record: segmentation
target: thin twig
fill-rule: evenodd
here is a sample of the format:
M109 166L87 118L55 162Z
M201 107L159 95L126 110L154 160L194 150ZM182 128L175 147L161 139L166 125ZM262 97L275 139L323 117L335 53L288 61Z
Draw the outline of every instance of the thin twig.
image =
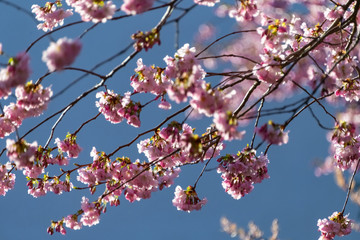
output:
M359 158L356 165L356 166L353 173L351 177L351 179L348 186L347 194L341 213L344 214L345 209L347 205L348 200L351 192L351 189L354 178L359 166L360 160Z

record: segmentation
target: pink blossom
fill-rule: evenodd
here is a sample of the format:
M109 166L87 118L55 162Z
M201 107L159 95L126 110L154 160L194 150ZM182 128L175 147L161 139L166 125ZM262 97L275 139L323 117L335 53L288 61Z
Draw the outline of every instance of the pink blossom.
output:
M253 20L253 17L256 17L259 13L258 8L257 10L256 0L244 0L246 1L242 1L237 9L233 9L229 11L229 17L237 19L235 20L241 22L245 21L249 21Z
M105 91L107 92L98 92L95 97L100 99L96 103L96 107L98 107L100 112L104 115L105 119L109 121L114 124L119 123L123 120L123 117L119 115L118 110L122 108L121 98L123 98L121 96L117 94L110 90Z
M131 93L129 92L125 93L125 96L123 97L113 92L114 91L107 90L107 92L98 92L96 95L97 98L101 98L96 102L96 106L100 109L98 110L104 115L105 119L109 121L114 124L119 123L125 118L128 124L136 127L140 127L141 123L139 118L141 110L141 103L135 103L130 99Z
M170 110L172 106L171 105L170 103L165 100L161 100L161 101L158 105L159 108L167 110Z
M113 177L111 173L110 163L111 161L105 154L104 152L98 152L94 146L92 150L89 155L93 158L93 163L90 165L79 169L78 172L77 180L89 186L93 186L101 182L107 181Z
M16 105L25 110L26 117L31 117L38 116L46 109L51 97L53 93L50 87L45 88L45 90L41 84L33 84L31 80L30 82L25 83L27 84L16 87L15 94L17 98L17 102Z
M19 53L16 57L10 58L7 67L5 68L0 69L0 89L5 89L1 91L7 92L9 91L8 89L15 87L19 85L24 84L29 77L31 72L29 65L29 57L27 53Z
M27 111L18 105L14 103L10 103L10 104L5 106L4 109L5 118L9 119L13 125L19 127L22 123L22 122L27 116Z
M45 185L45 191L48 192L52 192L58 195L62 194L64 192L70 192L72 188L72 184L68 181L61 181L57 178L55 178L50 181L48 181Z
M135 127L140 127L141 125L141 123L138 117L139 116L133 115L132 115L128 118L127 122L130 126L131 125Z
M342 17L344 14L344 9L340 6L332 9L328 8L327 8L324 13L324 17L328 20L333 21L338 18Z
M259 128L258 127L255 131L265 140L269 143L272 144L280 145L285 144L288 142L288 132L290 131L284 132L281 125L273 123L274 122L270 121L266 124L265 124Z
M197 87L190 95L192 99L190 101L191 106L195 109L200 113L204 114L207 116L213 116L215 112L221 112L230 108L230 104L236 94L235 90L229 92L225 92L218 89L212 89L209 84L201 84L201 86Z
M28 194L29 194L36 198L42 196L46 195L47 191L46 184L47 186L47 182L41 179L40 180L36 179L29 179L28 184L27 182L28 190Z
M43 23L38 24L37 28L42 30L46 32L49 30L51 31L53 28L58 26L58 25L62 26L64 22L64 18L66 18L72 15L73 15L72 10L65 10L61 8L58 7L56 3L47 2L44 7L40 7L39 5L33 4L31 8L32 8L32 12L36 14L36 19L39 21L43 21Z
M137 67L135 70L136 74L131 77L131 84L130 84L134 89L135 92L149 92L157 96L161 95L166 92L165 91L166 86L169 84L169 80L161 76L161 69L153 66L148 66L144 65L142 60L141 58L137 60Z
M342 236L347 235L351 233L351 224L352 220L348 219L348 215L344 216L343 215L343 214L338 212L334 212L328 219L324 218L325 219L319 219L317 225L319 228L320 233L321 231L321 236L318 240L331 240L335 238L335 236Z
M23 170L23 174L28 177L31 178L37 178L40 174L44 173L44 167L36 165L32 166L31 168L27 167Z
M260 55L261 60L262 60L261 64L256 64L253 68L253 72L256 77L261 81L271 84L275 83L278 80L283 76L283 72L279 62L281 59L280 57L274 58L273 58L271 53L270 50L265 49L265 53ZM277 38L269 37L269 40L264 40L266 45L271 49L277 52L276 45L279 43L283 41ZM266 39L266 34L265 34L262 39ZM270 36L272 36L271 33Z
M60 150L63 152L66 152L70 158L77 158L79 154L82 149L76 142L76 135L68 134L67 134L65 139L63 140L65 141L60 141L60 139L58 138L56 138L55 142Z
M170 99L178 103L186 101L188 96L189 96L198 88L205 84L203 79L206 73L205 72L195 57L195 51L196 51L194 47L190 48L188 43L186 44L176 52L174 58L167 56L164 59L167 65L164 71L164 77L171 79L175 79L168 85L166 90Z
M87 186L92 186L96 184L96 177L93 172L92 172L90 168L82 168L78 170L78 173L77 180L83 183L89 185Z
M339 143L333 143L334 149L335 147L335 152L334 157L336 161L336 166L343 170L346 170L350 168L353 164L357 162L357 161L360 157L360 151L359 153L360 145L360 135L356 137L347 142Z
M238 131L238 122L236 117L232 116L232 112L230 111L226 112L220 111L214 113L214 118L213 120L217 129L220 133L222 137L226 140L230 141L234 139L242 139L245 133L245 131Z
M75 12L79 13L83 21L87 22L90 21L95 22L93 23L101 22L105 23L108 19L111 19L115 12L116 8L112 1L103 1L83 0L66 0L66 3L70 6L74 8L75 8Z
M226 192L231 195L235 199L239 199L252 191L255 183L260 183L264 179L269 177L267 168L268 160L266 155L261 155L258 157L256 157L256 151L250 148L246 148L234 156L230 155L226 155L217 161L220 162L217 172L222 174L221 176L223 179L222 185Z
M46 49L48 50L43 51L42 60L46 63L49 70L50 71L54 71L61 70L65 67L70 65L73 63L80 52L82 46L80 41L78 39L74 40L69 39L65 37L60 39L55 43L51 41L50 46Z
M93 203L89 203L89 199L85 198L87 197L82 197L81 206L82 211L83 209L83 213L81 216L80 222L85 226L92 226L98 224L100 219L100 209Z
M11 88L5 88L5 85L4 88L0 88L0 99L3 98L3 99L7 99L7 98L11 93ZM1 83L0 81L0 85L2 85Z
M174 179L178 177L181 170L180 168L174 168L170 170L166 170L166 171L161 173L160 177L158 179L159 185L159 189L161 190L165 187L169 187L173 185L174 183Z
M357 101L359 101L360 91L360 85L358 81L358 80L348 78L343 80L342 81L342 85L343 85L341 89L336 90L335 95L341 97L345 98L346 101L351 102L354 100Z
M219 0L194 0L195 3L201 5L212 7L216 4L214 3L217 3L221 1Z
M142 13L150 9L155 1L156 0L124 0L124 2L122 6L121 5L121 10L128 14L130 14L134 15Z
M315 176L320 177L322 175L327 175L333 172L334 172L335 167L334 163L334 159L331 157L327 157L324 162L315 167Z
M356 125L350 122L342 121L339 122L341 123L337 123L333 132L330 138L331 141L336 143L341 144L345 142L351 141L356 135Z
M127 119L127 124L131 125L135 127L140 127L141 123L139 118L140 116L141 109L141 105L142 104L133 102L130 98L131 94L130 92L126 92L122 98L121 101L121 109L120 107L117 111L118 115L119 115L124 118Z
M13 124L11 120L6 117L0 117L0 138L4 138L4 137L9 135L16 130L15 125Z
M266 82L270 84L275 83L283 75L280 68L276 66L271 66L265 65L259 66L261 65L256 65L253 70L255 76L261 81Z
M207 203L207 199L205 198L201 200L199 198L195 190L192 186L188 186L186 190L184 190L179 186L177 186L175 190L175 196L173 200L172 201L173 205L179 210L190 212L194 210L199 210Z
M37 143L36 141L30 144L28 143L24 140L23 139L17 142L13 140L9 139L7 139L6 144L7 151L7 155L11 161L15 163L18 169L22 169L26 167L30 167L31 168L34 162L35 158L35 153L37 149Z
M198 135L194 134L191 130L191 132L183 132L181 135L179 145L181 147L182 155L186 156L189 159L185 162L191 162L199 158L203 155L203 147L201 141L201 140Z
M196 40L196 41L201 43L206 41L213 37L215 34L216 29L214 25L210 24L201 24L198 29L198 32L195 38Z
M78 222L78 216L76 215L68 215L68 216L64 218L65 226L68 228L70 228L74 230L78 230L82 228L82 226L81 222Z
M0 168L0 195L1 195L5 196L7 192L8 191L14 188L15 182L15 178L16 178L15 174L11 173L8 172L6 167L4 166L6 165L1 165Z
M69 159L68 157L64 157L64 155L62 154L58 154L58 155L54 157L50 156L50 157L46 159L46 162L49 164L55 165L56 164L61 166L68 165L69 163Z

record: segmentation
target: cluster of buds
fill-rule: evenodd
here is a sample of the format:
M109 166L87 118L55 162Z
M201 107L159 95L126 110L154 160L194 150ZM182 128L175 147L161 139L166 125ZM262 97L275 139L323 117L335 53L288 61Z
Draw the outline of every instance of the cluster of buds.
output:
M149 48L150 49L156 44L160 45L160 33L158 29L156 28L155 28L148 32L139 31L131 36L131 38L135 40L134 46L135 50L139 52L143 49L145 49L146 52Z

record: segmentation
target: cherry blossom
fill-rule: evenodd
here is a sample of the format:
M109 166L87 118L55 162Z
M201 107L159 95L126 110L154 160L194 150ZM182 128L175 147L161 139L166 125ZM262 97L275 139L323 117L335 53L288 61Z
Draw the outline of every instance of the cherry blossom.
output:
M6 68L1 68L0 71L0 89L2 89L0 92L0 97L5 97L9 94L9 89L25 83L28 78L29 78L31 71L29 65L30 58L29 57L27 53L20 53L15 57L13 57L9 59L8 63Z
M48 31L52 31L54 27L57 27L58 25L62 26L64 22L64 19L72 15L73 15L72 10L72 9L65 10L61 8L61 1L57 1L53 3L51 2L46 2L45 6L43 7L39 7L41 6L35 4L30 8L32 8L32 12L36 15L36 20L44 22L37 25L38 29L41 29L46 32Z
M65 67L70 65L73 63L80 52L81 48L81 43L78 39L74 40L69 39L65 37L60 39L56 42L57 43L51 42L49 47L43 52L42 59L47 65L47 66L50 71L54 71L61 70Z
M219 0L194 0L195 3L201 5L212 7L217 3L221 1Z
M15 95L17 99L16 105L21 108L25 110L25 116L28 117L38 116L43 113L43 111L47 109L47 106L53 93L50 87L45 88L45 90L41 84L33 84L31 80L24 85L18 86L15 91Z
M175 190L175 196L173 200L172 201L173 205L179 210L190 212L194 210L199 210L207 203L207 199L206 198L200 199L197 194L193 186L188 186L186 190L184 190L179 186L177 186Z
M37 149L37 143L36 141L30 144L28 143L24 140L23 139L17 142L14 141L14 140L8 139L6 141L7 156L9 157L10 161L15 163L18 169L22 169L26 167L32 167L34 162L35 158L34 156Z
M76 142L76 135L68 134L67 134L65 139L63 140L65 141L60 141L59 137L55 139L55 142L60 150L63 152L66 152L69 157L72 158L77 158L81 150L82 150Z
M96 102L96 106L100 109L98 110L104 115L105 119L109 121L114 124L120 123L124 119L126 119L128 124L136 127L140 127L141 123L140 118L141 107L140 103L133 102L130 98L131 94L130 92L126 92L124 96L119 95L110 90L105 91L107 92L98 92L96 95L97 98L101 98Z
M153 94L158 96L164 93L166 87L169 82L165 77L165 79L161 77L161 72L162 70L153 66L148 66L144 65L142 60L141 58L137 60L137 67L135 70L136 74L131 77L131 84L130 84L134 89L135 92L140 92L138 93L145 92L149 92Z
M66 3L70 6L74 8L76 12L80 14L82 20L86 22L91 21L95 23L101 22L105 23L108 19L111 19L115 12L116 8L112 1L106 1L98 0L100 1L86 0L66 0Z
M222 137L226 140L230 141L234 139L242 139L245 133L245 131L239 131L238 128L238 122L237 118L233 116L232 112L228 111L227 112L219 111L214 113L214 118L213 120L217 129L220 133Z
M202 68L198 61L195 57L195 51L196 51L194 47L190 48L189 44L185 44L183 47L178 50L174 57L167 56L163 59L166 62L167 66L164 72L165 77L170 79L174 79L171 84L169 84L166 90L168 95L170 99L178 103L186 101L188 96L198 87L205 83L202 79L205 77L205 72Z
M268 170L270 148L289 143L289 132L284 129L308 109L320 127L327 129L314 105L320 106L335 124L335 128L327 135L330 145L329 157L314 170L317 176L331 173L338 169L356 174L360 153L360 113L358 105L360 91L359 46L358 26L360 18L358 1L292 0L250 0L230 1L208 0L180 1L124 0L118 7L110 0L65 0L70 9L63 8L61 0L55 0L41 6L33 4L31 9L38 21L37 30L48 32L29 42L26 50L13 57L11 46L4 48L0 42L0 57L10 59L0 62L0 138L6 138L6 147L0 155L4 154L6 164L0 164L0 194L4 196L14 187L17 170L25 175L28 194L36 198L52 192L57 195L74 190L88 189L92 199L82 198L80 208L52 223L47 230L50 235L56 232L66 235L65 227L76 230L99 223L101 214L106 212L108 206L119 206L122 196L131 203L151 198L158 191L171 187L183 167L197 165L203 169L192 185L184 189L177 185L172 203L178 210L187 211L200 210L207 202L206 198L200 199L195 189L200 178L209 173L214 158L218 159L217 171L221 176L223 189L234 199L240 199L251 193L256 184L269 177ZM93 68L70 68L83 48L80 39L85 41L107 21L120 27L111 34L119 33L133 42L109 59L105 50L95 55L100 49L90 48L98 64ZM161 46L155 46L168 39L166 28L175 22L175 34L179 34L183 19L194 9L205 10L216 5L215 15L234 24L218 24L218 20L202 23L199 28L195 23L190 29L198 29L194 44L185 43L175 52L157 56L155 51ZM101 122L100 115L113 124L124 121L137 128L133 137L118 129L122 125L109 125L133 140L107 142L106 147L110 152L100 151L93 147L88 161L79 159L69 166L70 159L79 157L81 149L76 138L81 130L84 137L108 139L92 133L87 123ZM79 86L77 98L66 99L66 108L46 111L53 94L51 84L58 87L61 82L52 82L52 76L61 76L64 69L87 73L98 80L88 91ZM322 240L350 234L352 221L343 215L348 199L352 200L354 182L351 177L344 209L341 213L335 212L328 218L317 220ZM85 97L93 100L99 113L90 119L85 115L79 117L80 126L72 126L76 131L62 139L54 137L62 129L72 109L82 101L87 112L95 109L86 108ZM39 57L33 49L41 49L41 42L48 37L52 42L42 53L42 59L49 71L42 74L34 73L35 80L28 81L31 74L29 54ZM226 144L246 138L252 142L236 154L222 153ZM150 17L157 22L140 24L148 29L128 32L122 23ZM24 141L26 137L37 137L56 117L44 146ZM59 36L74 25L85 27L77 40ZM152 112L154 106L169 111L165 119L154 124L157 112ZM136 144L140 157L124 156L126 148L134 148ZM44 114L39 120L39 124L29 128L26 119ZM104 34L103 41L95 42L101 47L118 37ZM138 57L154 59L161 57L164 61L157 66ZM122 69L129 66L136 69L131 77ZM116 80L118 76L130 85L130 91ZM69 25L54 29L64 24L64 18L74 19ZM105 64L99 71L105 71L103 76L91 71ZM255 125L255 130L245 135L244 129ZM55 89L58 97L62 97L67 88L62 91ZM84 186L73 186L73 178ZM112 62L118 55L123 59L116 63ZM146 119L139 118L142 113L149 114ZM334 114L339 109L345 109L344 113ZM231 32L226 32L231 25L235 27ZM76 21L74 11L82 21ZM55 35L61 37L53 43ZM277 120L269 122L269 116ZM200 119L200 124L191 124ZM164 15L155 17L161 11ZM117 89L127 89L119 93ZM146 56L145 51L153 52ZM262 149L265 153L257 154Z
M8 170L5 165L1 165L0 168L0 195L1 195L5 196L8 191L14 188L16 175L12 173L9 173Z
M95 204L91 202L89 202L89 199L85 197L83 197L81 203L81 208L83 212L83 213L81 216L80 222L85 226L90 226L98 224L100 220L100 214L101 212L98 206Z
M235 199L239 199L250 193L253 189L255 183L260 183L264 179L269 177L267 168L268 160L266 155L260 155L258 158L256 155L256 151L247 147L236 155L227 155L221 158L217 161L220 163L217 171L222 174L221 176L223 179L222 185L226 192L231 195Z
M236 21L241 21L239 22L246 21L250 21L259 14L256 3L256 0L245 0L243 1L242 1L237 9L233 9L229 11L229 16L236 19Z
M76 215L68 215L68 216L64 218L64 221L67 228L70 228L74 230L78 230L82 228L82 224L79 222L78 221L78 216Z
M265 140L269 143L271 144L275 144L279 145L286 144L288 141L288 132L290 131L285 132L283 131L282 126L279 125L274 123L271 121L270 121L266 124L265 124L259 128L256 129L256 132Z
M130 14L134 15L142 13L150 9L155 1L156 0L124 0L124 2L121 7L121 10L128 14Z
M343 236L347 235L351 233L351 222L353 221L348 219L348 215L344 216L343 213L335 212L327 219L325 218L323 219L319 219L317 225L319 228L320 233L321 231L321 236L318 240L331 240L335 238L335 236Z
M28 177L31 178L37 178L40 174L44 173L44 167L42 166L35 165L31 167L27 167L23 170L23 174Z

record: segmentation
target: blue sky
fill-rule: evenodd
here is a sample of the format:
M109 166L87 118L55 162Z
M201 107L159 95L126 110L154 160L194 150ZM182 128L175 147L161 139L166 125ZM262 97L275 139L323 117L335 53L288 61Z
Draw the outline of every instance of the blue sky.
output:
M151 199L133 203L121 198L119 207L109 207L107 213L101 216L100 224L90 228L86 227L79 231L68 230L68 234L64 237L57 233L51 237L45 232L51 220L57 220L78 210L82 195L95 200L87 191L73 191L58 196L50 193L46 196L36 199L27 194L26 180L20 171L16 172L16 186L4 197L0 197L2 217L0 219L0 240L41 239L95 239L99 238L134 239L231 239L221 231L219 222L221 217L225 216L240 226L246 227L249 221L254 221L269 237L271 221L276 218L280 221L280 239L317 239L320 235L316 227L317 219L327 217L335 211L341 211L346 193L336 187L332 176L314 177L313 160L324 159L328 154L328 144L325 131L321 129L307 111L289 125L289 143L280 147L272 147L268 152L270 178L256 185L252 193L239 200L235 200L225 193L221 185L221 176L214 171L206 172L198 184L197 191L200 197L207 197L208 203L201 211L189 213L177 211L171 202L176 185L186 186L194 184L203 166L184 167L174 186L154 193ZM159 10L151 13L101 25L88 33L83 40L83 50L73 66L84 68L89 68L123 48L131 42L130 35L138 30L148 30L158 22L164 10ZM124 122L116 126L106 122L102 116L78 135L78 142L84 150L76 161L87 164L91 159L89 153L93 145L100 151L109 152L138 134L140 130L147 129L160 122L167 113L156 108L144 109L141 116L143 128L139 130L128 126ZM31 42L44 33L36 29L36 23L27 15L5 4L0 1L0 40L6 52L13 55L25 50ZM73 109L56 130L55 136L62 138L68 132L73 132L83 122L97 113L95 94L91 94ZM180 24L179 46L192 41L199 24L214 19L211 8L197 7ZM163 64L162 57L174 54L174 25L168 25L161 34L161 45L140 54L146 64ZM86 77L50 104L47 115L64 106L83 91L92 87L99 80L93 77ZM136 57L109 81L108 88L121 93L131 90L130 78L136 65ZM46 66L41 60L42 51L49 45L49 38L44 38L30 50L32 74L31 79L35 80L47 72ZM69 84L81 74L71 71L65 71L52 75L43 82L45 86L51 85L55 93ZM55 40L64 36L75 38L93 24L83 23L58 32L52 35ZM42 146L46 141L54 120L41 127L26 139L30 142L37 140ZM244 140L229 144L224 153L235 153L245 147L251 137L251 126ZM146 156L137 154L136 145L118 152L117 156L127 156L144 160ZM125 58L125 54L95 71L104 75ZM26 120L19 132L23 134L45 116ZM359 208L350 202L347 208L351 218L358 219ZM35 2L15 0L13 2L30 11L31 3L43 4L44 0ZM323 114L320 108L314 107L326 126L332 126L333 122ZM209 118L199 121L190 120L189 124L200 129L209 122ZM354 233L343 240L359 239L360 233ZM215 20L223 26L232 26L232 20L226 22ZM67 22L78 21L78 17L72 17ZM0 140L1 150L5 145L5 140ZM0 159L4 164L7 160L4 154ZM217 167L214 160L209 168ZM122 1L113 1L119 7ZM174 104L173 112L180 108ZM6 59L1 57L0 62L5 63ZM77 186L82 185L73 178Z

